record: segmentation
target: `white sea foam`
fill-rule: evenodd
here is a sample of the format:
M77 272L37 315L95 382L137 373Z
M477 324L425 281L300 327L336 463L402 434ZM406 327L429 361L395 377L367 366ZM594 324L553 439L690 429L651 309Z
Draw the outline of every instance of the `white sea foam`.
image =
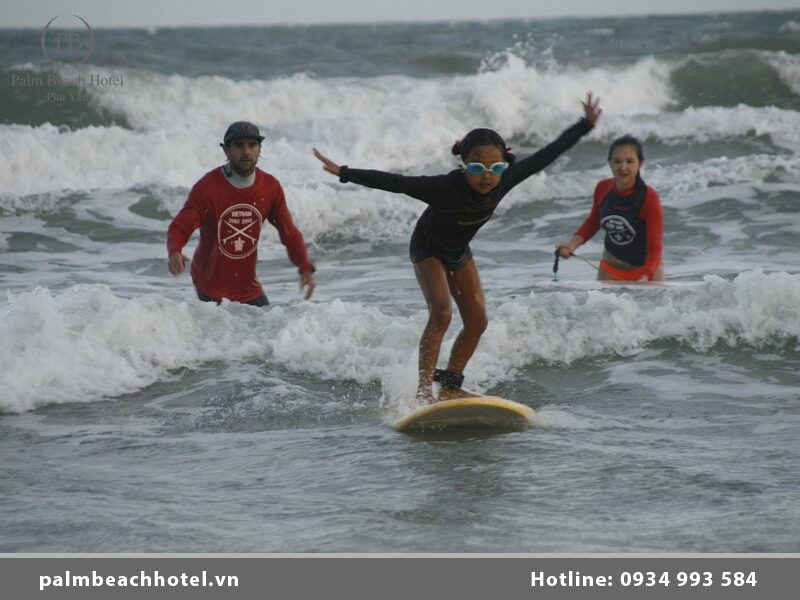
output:
M77 286L62 294L54 295L44 288L11 297L0 306L0 355L4 368L0 380L0 409L8 411L26 411L43 404L88 401L141 389L166 374L169 369L225 357L231 359L258 354L262 351L255 338L236 337L235 317L228 312L214 310L214 305L167 303L153 296L143 296L131 301L118 298L105 286Z
M597 421L581 415L575 414L566 409L562 406L552 405L544 405L535 413L535 422L537 427L544 427L558 429L590 430L598 427Z
M0 126L0 151L5 156L4 167L0 171L0 196L4 198L48 193L102 189L121 189L150 182L189 187L206 170L221 162L222 152L211 152L211 140L201 139L189 132L167 134L163 132L136 132L118 127L89 127L74 131L63 131L49 123L36 127L17 125Z
M784 51L778 52L766 52L762 53L763 60L777 71L781 79L796 95L800 95L800 55L791 55Z
M708 193L708 200L723 194L739 196L737 185L746 183L748 192L743 194L743 199L747 199L751 194L752 189L766 187L765 181L785 180L794 181L800 179L800 156L754 154L735 158L713 157L700 161L665 165L656 160L646 162L642 174L647 183L659 192L661 198L674 208L687 208L699 204L698 193L714 189L715 193ZM598 180L610 177L609 169L605 167L575 172L570 170L552 174L547 171L538 174L524 183L499 205L497 215L501 214L513 207L536 202L553 200L559 198L590 197ZM795 184L783 183L780 188L790 190L798 188Z
M340 183L322 172L318 181L296 181L302 168L293 164L281 178L294 219L309 244L333 239L364 240L370 243L405 243L424 204L404 196ZM746 204L754 204L757 191L800 191L798 185L790 182L800 180L800 158L796 155L774 155L760 154L736 158L716 157L699 162L661 164L657 159L647 163L644 170L645 180L658 191L666 207L683 211L724 198L735 198ZM122 189L103 191L103 177L108 168L89 169L83 161L70 161L60 172L78 186L83 175L101 189L67 198L54 191L31 195L0 195L0 214L41 215L64 210L67 205L78 219L89 221L100 218L117 226L163 232L166 222L140 217L128 210L145 192L158 200L158 208L175 215L185 200L187 189L206 167L174 164L185 176L186 185L175 185L182 177L168 175L172 185L157 182L147 186L133 180L116 182ZM606 167L578 171L553 169L533 177L514 190L500 205L485 233L490 235L493 227L502 226L504 215L513 208L565 198L586 198L573 215L576 224L583 216L596 181L609 175ZM721 240L744 239L746 221L710 218L713 234ZM563 209L555 212L548 211L531 224L537 233L552 236L547 225L552 220L571 216ZM55 231L37 226L30 222L9 221L6 216L5 231L34 231L51 237ZM58 238L93 253L98 249L81 235L64 232ZM796 221L785 218L785 212L769 215L762 210L757 218L773 218L776 229L789 230ZM280 243L267 227L261 242L272 252ZM54 133L50 141L55 145L68 145L62 134ZM47 177L27 182L9 181L9 186L45 183ZM114 134L133 137L155 135L116 130ZM83 130L72 135L101 136L100 130ZM306 168L317 172L318 166L309 154ZM152 151L142 159L157 164L156 152ZM288 153L292 150L286 141L274 143ZM51 132L42 132L44 144ZM98 154L98 163L108 158ZM264 168L272 167L267 157ZM39 279L38 285L50 285ZM65 160L71 159L65 149ZM112 177L125 177L124 172Z
M600 37L613 37L616 33L616 29L612 28L595 28L587 31L588 34L593 35Z
M0 307L0 361L5 366L0 376L0 411L23 412L48 403L87 402L139 390L169 375L171 370L200 365L209 361L262 360L319 378L381 383L389 407L408 402L416 386L416 349L425 318L423 310L404 316L385 314L381 309L352 302L300 303L265 311L227 303L221 307L195 302L177 302L154 294L125 300L103 286L76 286L59 295L43 289L10 296ZM505 302L492 309L490 325L468 369L470 381L483 390L511 376L517 368L539 362L559 367L582 359L630 355L659 342L676 341L701 354L718 344L759 347L800 341L800 276L752 271L728 281L712 276L701 286L667 289L640 295L629 291L539 292ZM450 351L457 321L442 347L443 358Z
M662 196L670 199L670 207L683 208L698 205L697 193L713 189L719 194L737 195L734 187L738 184L745 184L755 187L763 186L763 182L783 178L794 180L800 179L800 156L780 156L756 154L737 158L715 157L703 161L685 164L664 166L657 164L645 166L644 172L647 182L660 192ZM788 189L796 186L785 184ZM708 195L713 198L713 194Z
M648 389L661 402L668 403L691 399L695 400L723 397L728 403L735 399L741 402L759 402L761 398L783 398L793 400L798 396L796 390L777 381L764 378L754 378L749 369L728 363L722 358L713 355L692 361L692 370L676 369L666 361L653 360L619 363L609 368L607 383L611 385ZM652 372L669 372L669 386L664 386L662 379L653 377Z
M781 32L800 32L800 24L796 21L790 20L780 26L779 31Z
M229 121L246 117L262 126L267 136L261 164L285 183L298 186L332 180L311 155L312 144L342 163L400 171L439 171L455 164L448 151L454 139L475 126L491 126L507 136L535 147L553 138L582 113L579 102L589 88L601 97L604 114L591 139L606 141L626 132L667 143L700 142L763 135L792 150L800 150L800 113L771 107L693 108L671 113L675 96L669 80L674 64L647 56L625 66L604 66L581 70L573 66L532 66L509 52L500 66L471 75L424 79L396 76L367 79L314 79L304 74L272 80L237 81L223 77L191 77L127 71L125 88L87 88L95 103L132 123L134 130L113 126L66 130L47 124L38 127L0 125L0 150L6 158L0 174L0 198L5 204L18 197L59 193L70 190L114 189L149 183L189 188L204 171L225 160L217 144ZM796 84L797 58L777 53L768 57L791 86ZM63 67L63 77L70 77L72 67Z
M126 72L127 80L125 90L99 87L88 90L103 108L125 116L136 129L169 131L187 128L218 131L225 127L236 114L268 127L286 127L312 121L324 124L316 132L324 137L325 122L345 118L352 134L345 129L333 133L344 141L359 140L378 122L383 126L376 130L391 138L395 132L403 137L422 119L426 130L437 133L441 127L449 126L444 140L446 149L471 119L489 122L509 135L529 133L536 139L547 139L562 128L561 123L550 123L554 116L558 121L580 112L580 102L589 88L602 96L607 111L628 114L656 114L671 105L673 98L669 77L672 65L647 56L625 67L599 67L586 70L555 65L533 66L511 52L504 52L502 61L495 59L496 69L485 69L475 75L420 79L398 76L385 76L368 79L345 78L317 79L301 74L270 80L239 81L219 76L190 77L133 71ZM64 78L77 75L73 68L62 67Z
M717 107L687 108L681 112L661 114L654 118L638 118L632 119L617 115L609 115L605 120L605 127L613 131L626 131L638 137L643 141L658 140L672 144L687 142L706 142L757 136L767 137L775 144L795 152L800 151L800 112L772 107L753 107L742 104L735 107Z

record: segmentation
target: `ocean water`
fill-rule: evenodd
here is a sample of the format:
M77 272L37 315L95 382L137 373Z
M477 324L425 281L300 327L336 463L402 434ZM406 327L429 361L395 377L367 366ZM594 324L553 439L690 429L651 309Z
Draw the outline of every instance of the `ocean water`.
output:
M800 355L800 11L646 18L263 28L96 30L91 55L44 56L38 30L0 31L0 384L0 552L797 552L800 538ZM339 183L312 158L312 145L343 164L408 173L440 173L455 167L449 146L472 127L493 126L523 155L542 146L577 119L587 90L599 95L604 113L595 131L545 171L514 189L471 245L486 289L490 325L466 373L468 387L528 404L537 411L532 428L522 432L417 438L396 433L388 424L414 406L417 346L427 313L406 254L410 232L424 205L412 199ZM260 167L278 176L318 269L314 299L302 301L296 271L270 227L261 239L259 273L273 306L209 305L195 300L189 277L172 278L166 269L165 230L198 177L224 160L218 144L228 122L253 119L266 135ZM605 158L610 141L627 132L641 137L645 147L644 179L658 191L664 204L666 285L613 286L594 283L595 271L580 260L561 261L558 281L552 281L553 244L569 237L588 211L594 183L609 174ZM580 253L595 262L603 249L598 235ZM442 366L461 323L456 315L442 351Z

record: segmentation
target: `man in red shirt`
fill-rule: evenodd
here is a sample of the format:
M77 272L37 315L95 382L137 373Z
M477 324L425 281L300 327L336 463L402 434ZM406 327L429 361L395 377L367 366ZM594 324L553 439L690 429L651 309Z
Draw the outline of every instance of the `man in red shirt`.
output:
M301 234L292 221L281 186L277 179L256 167L263 138L257 126L248 122L240 121L229 125L221 145L229 162L207 173L194 185L184 206L171 223L167 235L168 264L170 273L177 276L184 271L186 260L182 250L194 231L200 228L200 238L191 263L191 274L199 299L221 303L223 299L260 306L268 305L268 300L256 275L257 248L263 222L267 220L276 228L291 260L299 269L301 291L305 289L305 298L309 300L315 287L314 266L308 259L306 246Z

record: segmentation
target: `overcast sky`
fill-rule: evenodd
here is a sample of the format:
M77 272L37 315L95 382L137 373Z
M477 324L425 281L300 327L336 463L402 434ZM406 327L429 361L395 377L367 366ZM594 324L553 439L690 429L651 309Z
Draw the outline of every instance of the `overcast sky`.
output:
M463 20L502 18L549 18L563 16L585 16L663 14L757 10L800 10L800 0L446 0L137 0L50 0L18 1L2 8L0 27L31 27L40 29L51 19L59 15L79 15L93 27L141 27L166 26L315 23Z

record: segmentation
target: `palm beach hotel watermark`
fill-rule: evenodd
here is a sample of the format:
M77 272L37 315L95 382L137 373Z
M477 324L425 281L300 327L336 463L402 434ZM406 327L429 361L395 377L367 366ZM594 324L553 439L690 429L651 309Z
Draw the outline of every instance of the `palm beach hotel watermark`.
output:
M11 78L11 88L17 87L40 88L46 90L46 99L47 103L72 102L88 102L89 98L87 88L116 87L124 87L124 74L110 75L97 73L79 74L72 76L62 76L50 73L45 76L33 75L29 73L12 73Z
M57 71L38 74L27 72L16 72L11 74L11 88L39 88L46 91L46 102L51 103L74 102L89 102L88 90L92 88L122 88L125 83L123 74L92 72L80 72L80 65L85 64L93 52L95 39L94 31L86 20L78 15L54 17L44 26L39 35L39 43L42 54Z

